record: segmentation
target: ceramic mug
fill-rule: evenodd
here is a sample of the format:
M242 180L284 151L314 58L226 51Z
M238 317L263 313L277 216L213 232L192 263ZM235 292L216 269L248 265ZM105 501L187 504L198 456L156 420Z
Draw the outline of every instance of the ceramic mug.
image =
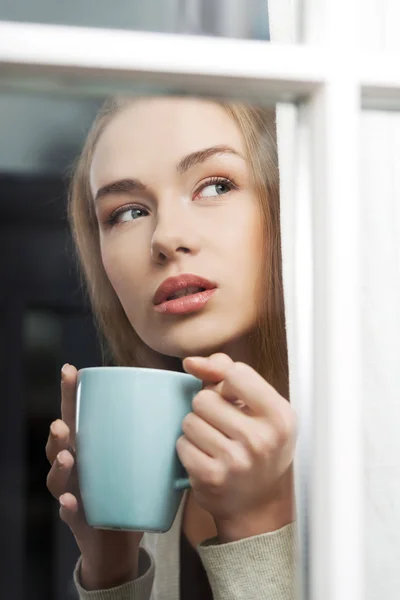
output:
M164 370L129 367L95 367L78 370L76 398L76 445L77 467L81 496L88 524L97 528L157 532L169 531L175 517L185 488L189 487L189 481L176 452L176 443L182 432L181 426L184 418L192 409L191 405L193 397L202 389L202 381L188 374Z

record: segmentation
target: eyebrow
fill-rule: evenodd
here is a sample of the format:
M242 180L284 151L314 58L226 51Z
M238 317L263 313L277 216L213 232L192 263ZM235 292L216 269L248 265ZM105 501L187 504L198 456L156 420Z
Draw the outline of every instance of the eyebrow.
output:
M191 168L208 160L214 156L220 155L229 154L235 155L245 160L243 156L240 153L229 146L223 145L214 146L194 152L188 155L181 159L177 166L177 170L179 174L183 174Z
M229 154L237 156L245 160L244 156L229 146L223 145L217 145L191 153L182 158L177 165L176 169L178 173L182 175L195 166L205 162L214 156L219 156ZM95 202L109 194L127 194L136 192L149 193L148 187L138 179L125 178L121 180L115 181L100 187L95 196Z
M116 194L132 193L136 191L139 192L148 192L147 187L143 183L138 180L134 179L123 179L121 180L115 181L100 187L95 196L94 201L97 202L101 198L113 193Z

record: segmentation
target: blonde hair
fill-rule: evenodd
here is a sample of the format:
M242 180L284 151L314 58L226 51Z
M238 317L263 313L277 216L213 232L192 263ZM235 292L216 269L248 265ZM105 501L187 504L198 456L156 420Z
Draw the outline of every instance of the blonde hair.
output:
M259 297L262 303L259 319L254 332L250 337L258 372L283 393L288 394L288 373L284 305L281 266L281 248L279 208L279 180L275 120L275 111L236 103L216 101L230 116L239 128L244 140L260 205L263 222L265 244L260 261L264 271L258 282ZM149 348L139 337L131 325L114 290L109 281L100 258L99 232L89 180L90 169L96 144L105 128L115 115L134 102L132 98L113 98L105 103L94 121L74 170L70 187L68 216L77 251L83 277L93 310L103 347L105 360L110 356L117 365L166 368L181 370L181 360L160 355Z

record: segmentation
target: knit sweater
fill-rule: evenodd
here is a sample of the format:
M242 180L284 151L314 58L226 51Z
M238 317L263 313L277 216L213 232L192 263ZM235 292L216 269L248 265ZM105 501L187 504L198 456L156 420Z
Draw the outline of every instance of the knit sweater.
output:
M295 522L276 531L220 545L215 537L198 545L198 551L212 588L214 600L294 600L296 596L296 579L297 571L296 566L297 543ZM185 497L181 504L171 529L163 534L144 534L141 544L139 564L139 575L137 579L107 590L86 591L81 587L79 578L81 559L77 563L74 573L74 580L80 600L179 600L179 590L180 572L179 555L180 535Z

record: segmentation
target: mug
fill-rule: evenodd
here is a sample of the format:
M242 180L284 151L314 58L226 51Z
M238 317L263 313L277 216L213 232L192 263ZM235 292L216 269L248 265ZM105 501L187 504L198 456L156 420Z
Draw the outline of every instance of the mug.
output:
M171 528L185 489L189 486L189 481L177 454L176 443L182 432L181 426L184 418L192 409L191 405L193 397L202 389L202 381L189 374L156 369L129 367L95 367L78 370L76 398L76 447L77 469L83 506L88 523L95 528L155 532L165 532Z

